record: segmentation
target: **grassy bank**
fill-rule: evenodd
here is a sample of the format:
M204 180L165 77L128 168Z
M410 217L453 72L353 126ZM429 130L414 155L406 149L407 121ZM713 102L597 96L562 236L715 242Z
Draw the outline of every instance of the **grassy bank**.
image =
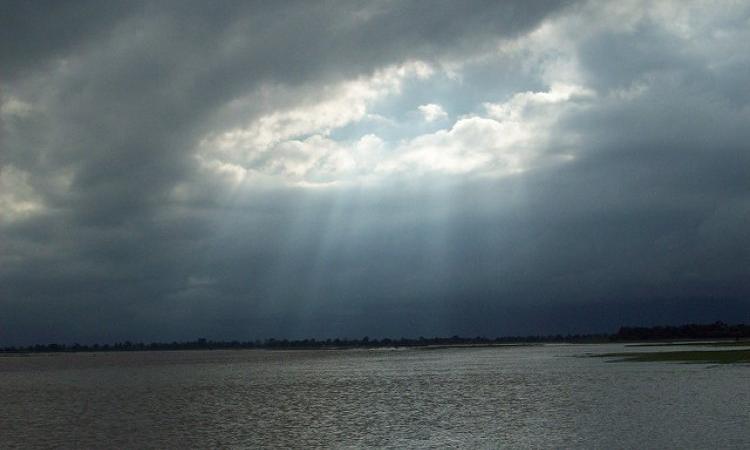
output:
M750 350L744 349L736 350L718 350L651 352L629 353L611 353L593 356L608 358L614 358L614 362L667 362L690 363L719 364L744 363L750 363Z
M691 346L718 347L750 347L750 340L735 340L727 341L718 340L716 341L688 341L666 342L649 343L627 344L625 345L629 347L658 347Z

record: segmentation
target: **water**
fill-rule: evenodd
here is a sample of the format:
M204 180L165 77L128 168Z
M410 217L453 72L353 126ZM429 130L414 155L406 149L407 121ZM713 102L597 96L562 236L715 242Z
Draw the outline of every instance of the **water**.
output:
M591 345L386 351L381 350L305 351L204 351L36 355L21 357L0 357L0 447L123 447L132 448L299 447L355 448L359 447L564 448L750 448L750 367L741 365L695 365L660 363L610 363L598 358L581 358L576 355L624 350L618 345Z

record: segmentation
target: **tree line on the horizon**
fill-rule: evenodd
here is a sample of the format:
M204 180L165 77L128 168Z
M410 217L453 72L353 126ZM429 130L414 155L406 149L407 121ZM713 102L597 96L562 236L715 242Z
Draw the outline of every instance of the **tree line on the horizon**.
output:
M453 337L385 338L381 339L365 337L358 339L337 338L333 339L309 339L295 340L270 338L265 340L243 341L214 341L203 338L191 341L165 343L161 342L144 343L127 341L110 344L95 344L89 345L76 343L71 345L53 343L24 346L11 346L0 348L0 353L33 353L121 351L178 350L220 349L327 349L350 348L415 347L440 346L523 344L546 343L580 343L699 339L750 339L750 326L742 324L732 325L720 322L710 324L689 324L678 326L632 327L622 327L614 334L587 334L512 336L489 338L480 336L474 337L451 336Z
M52 343L24 346L0 348L0 352L11 353L52 352L138 351L159 350L234 349L320 349L359 348L414 347L439 346L514 344L564 342L603 342L609 338L609 334L587 334L559 335L543 336L516 336L489 338L480 336L476 337L438 337L400 338L396 339L386 338L381 339L366 337L359 339L342 338L289 340L272 338L252 341L214 341L203 338L191 341L164 343L157 342L147 343L126 341L112 344L100 344L86 345L77 343L70 345Z
M634 327L621 327L615 335L613 335L613 340L625 341L644 340L670 340L693 339L737 339L750 338L750 325L740 324L730 325L720 321L710 324L688 324L676 326Z

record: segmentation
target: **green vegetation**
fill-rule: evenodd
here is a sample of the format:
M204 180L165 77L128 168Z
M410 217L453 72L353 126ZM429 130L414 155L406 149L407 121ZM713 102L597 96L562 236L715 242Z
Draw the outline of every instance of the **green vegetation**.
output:
M611 353L592 356L608 358L618 358L613 362L666 362L689 363L719 364L740 363L750 363L750 350L746 349L733 349L731 350L711 350L689 351L651 352L627 353Z
M656 343L634 344L628 344L627 347L675 347L686 346L717 347L750 347L750 340L734 340L730 341L722 340L709 342L694 341L672 342Z

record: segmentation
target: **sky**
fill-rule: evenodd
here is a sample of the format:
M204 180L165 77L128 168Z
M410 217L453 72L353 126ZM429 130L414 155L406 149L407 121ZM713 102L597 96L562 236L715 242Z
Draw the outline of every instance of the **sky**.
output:
M55 342L172 341L203 337L214 339L511 335L612 332L620 326L715 321L750 322L750 3L743 1L319 1L0 1L0 346Z

